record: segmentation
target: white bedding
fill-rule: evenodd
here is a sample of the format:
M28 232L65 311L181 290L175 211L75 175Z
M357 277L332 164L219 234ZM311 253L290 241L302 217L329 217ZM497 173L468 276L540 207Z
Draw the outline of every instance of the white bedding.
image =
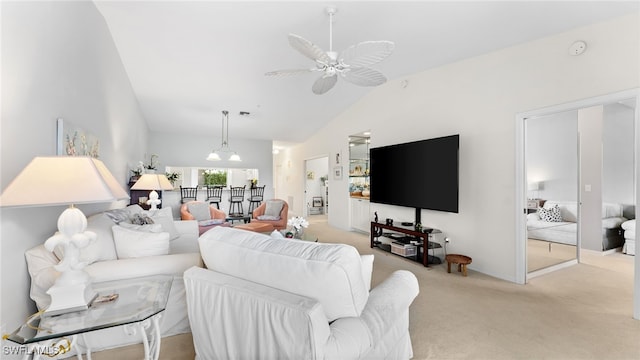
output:
M527 228L528 234L528 238L542 240L571 245L576 245L577 224L574 222L546 222L539 219L536 214L529 214L534 216L528 216Z

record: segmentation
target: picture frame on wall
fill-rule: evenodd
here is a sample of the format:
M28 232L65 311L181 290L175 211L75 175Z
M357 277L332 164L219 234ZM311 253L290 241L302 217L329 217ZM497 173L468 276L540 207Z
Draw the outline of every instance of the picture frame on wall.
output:
M80 127L72 123L61 118L57 118L56 153L59 156L63 155L70 156L87 156L95 158L99 158L100 143L98 137L86 131Z
M342 178L342 166L335 166L333 169L333 176L334 180L341 180Z

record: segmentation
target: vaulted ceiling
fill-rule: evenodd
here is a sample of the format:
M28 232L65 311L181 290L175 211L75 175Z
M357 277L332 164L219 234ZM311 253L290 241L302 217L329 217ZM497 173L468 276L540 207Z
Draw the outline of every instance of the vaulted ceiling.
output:
M204 1L96 1L96 5L106 20L142 110L152 131L219 135L223 110L230 110L230 137L294 142L304 140L371 90L339 80L336 86L324 95L313 95L311 88L319 73L279 78L265 77L265 73L271 70L313 67L313 62L289 46L288 33L298 34L328 51L329 45L329 19L325 9L330 5L337 7L333 29L333 49L338 52L353 44L368 40L389 40L395 42L395 50L389 58L374 66L392 80L435 67L629 13L639 11L638 2L549 1L443 2L425 1L353 1L349 2L299 1L286 2ZM249 116L239 116L240 111L250 112Z

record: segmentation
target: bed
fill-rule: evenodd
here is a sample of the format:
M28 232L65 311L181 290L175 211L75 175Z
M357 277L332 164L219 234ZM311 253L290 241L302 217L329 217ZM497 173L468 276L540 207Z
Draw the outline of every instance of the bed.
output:
M570 245L576 245L577 241L577 217L578 211L576 202L568 201L558 201L548 200L544 204L536 213L527 214L527 226L528 238ZM617 248L623 246L624 239L622 233L622 225L627 219L623 217L623 205L614 203L603 203L602 208L602 244L603 250L607 250Z

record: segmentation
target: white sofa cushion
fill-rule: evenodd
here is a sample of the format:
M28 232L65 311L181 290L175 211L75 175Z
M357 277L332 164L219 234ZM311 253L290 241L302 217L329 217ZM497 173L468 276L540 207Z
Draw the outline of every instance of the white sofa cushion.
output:
M190 214L198 221L202 221L211 220L211 216L210 205L205 202L191 202L187 203L187 207Z
M368 287L363 279L362 260L356 249L352 246L341 244L325 244L286 239L276 239L264 234L223 227L217 227L203 234L199 239L200 250L204 263L209 269L279 289L315 299L322 304L328 321L332 321L338 318L359 316L368 299Z
M165 232L155 232L137 231L116 225L112 227L117 255L119 259L164 255L169 254L169 233Z

